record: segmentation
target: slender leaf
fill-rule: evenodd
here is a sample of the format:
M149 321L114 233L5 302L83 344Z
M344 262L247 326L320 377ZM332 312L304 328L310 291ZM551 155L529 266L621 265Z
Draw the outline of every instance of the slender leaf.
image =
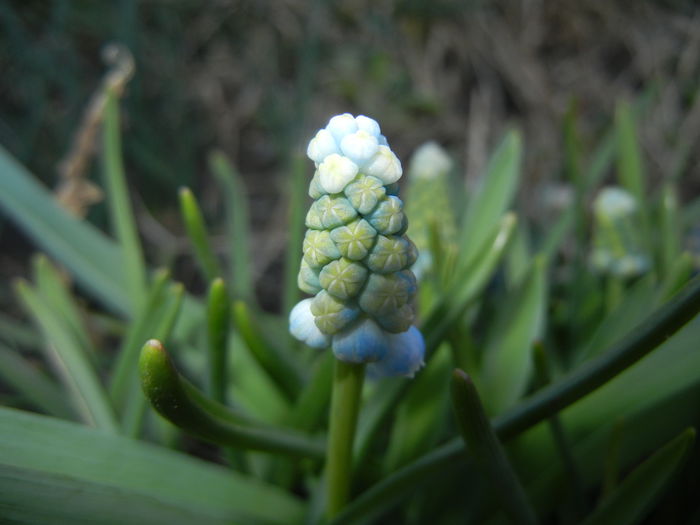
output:
M604 500L598 509L584 521L585 525L632 525L640 522L648 513L655 502L667 486L674 475L682 465L695 440L695 429L689 428L659 450L652 456L636 468L610 496Z
M285 265L283 301L284 311L289 312L298 301L301 294L297 282L297 277L301 260L301 249L304 232L304 219L307 184L307 159L302 156L296 156L292 159L291 166L292 176L289 182L288 238Z
M480 386L490 412L496 414L511 406L524 392L533 370L532 345L543 334L547 292L545 272L546 266L544 257L537 257L534 262L527 276L521 283L518 289L502 303L505 305L492 326L490 336L485 345L483 369Z
M57 269L53 267L45 256L39 255L33 259L34 275L38 291L50 304L53 311L65 321L83 350L89 357L93 357L94 351L93 346L83 322L78 306L68 290Z
M256 322L255 323L247 305L241 301L235 301L233 308L233 313L237 329L252 354L258 362L284 394L290 399L294 399L300 390L301 382L301 376L298 364L294 362L284 353L267 341Z
M622 102L618 105L615 117L615 124L617 147L618 176L621 183L637 200L641 208L645 209L646 193L641 153L632 108L626 103Z
M154 327L153 337L163 340L168 340L181 310L184 294L184 286L180 283L172 283L167 292L168 296ZM129 436L137 437L140 433L147 404L138 387L139 380L139 376L135 375L131 386L127 391L127 395L124 413L122 418L125 431Z
M141 246L136 226L134 213L130 203L122 158L121 147L118 101L114 92L108 92L105 109L103 143L103 158L105 185L113 229L117 240L122 249L123 262L127 287L132 311L137 313L144 299L146 280L146 269Z
M467 374L460 370L455 370L452 379L452 398L456 418L468 451L472 456L486 477L490 478L503 509L514 524L537 524L537 518L529 503L522 487L510 464L485 412L475 386Z
M183 519L173 523L188 523L187 518L194 517L189 523L204 523L221 524L258 522L283 524L300 523L304 509L299 501L278 489L255 480L162 448L107 434L62 421L0 407L0 433L3 437L3 445L0 449L0 508L5 518L10 512L19 523L35 524L34 517L57 515L56 523L119 523L110 519L103 510L112 509L119 516L144 518L120 523L170 524L169 518L180 511ZM97 504L108 500L113 496L124 496L125 500L114 498L120 507L136 506L133 510L112 506L101 508ZM91 521L86 521L85 512L96 507L100 512L88 515ZM76 487L86 491L70 491Z
M522 153L522 139L520 133L515 130L510 130L506 135L489 162L486 172L479 182L479 186L470 198L462 226L462 233L460 242L461 250L461 260L466 263L486 244L489 235L496 227L502 216L509 208L519 183Z
M49 360L57 367L62 379L72 394L77 410L85 419L87 423L112 432L117 432L117 425L112 408L95 372L80 346L61 320L49 307L44 299L27 283L20 281L17 285L17 292L25 307L33 316L44 336Z
M209 361L209 382L210 392L214 400L225 404L227 373L227 357L230 322L230 305L226 286L222 278L217 278L210 284L207 307L207 337Z
M232 284L234 296L248 300L254 300L254 285L252 273L251 248L249 239L250 217L244 182L225 155L219 151L214 151L209 156L209 166L225 192L225 202L227 230L229 241L229 256L230 262L229 279Z
M219 263L210 243L204 219L198 203L192 192L187 188L181 188L179 193L180 201L181 214L186 227L187 234L193 247L197 262L205 279L209 282L223 275Z
M169 270L161 269L154 274L152 283L149 288L148 295L140 311L128 328L121 342L116 361L113 367L110 388L110 394L116 405L120 409L124 406L128 392L137 382L137 367L139 354L143 341L154 335L156 324L161 314L161 309L166 300L166 287L169 277Z
M660 252L659 257L664 277L668 277L672 272L675 265L681 253L682 241L682 230L680 224L678 205L678 197L675 189L671 184L666 184L663 188L661 195L659 224L660 224L660 242L659 246Z

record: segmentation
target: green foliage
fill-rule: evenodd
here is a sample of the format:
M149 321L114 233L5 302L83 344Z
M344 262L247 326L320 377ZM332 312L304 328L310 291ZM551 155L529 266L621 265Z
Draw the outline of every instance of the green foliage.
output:
M228 250L214 253L210 229L192 192L181 191L181 216L208 298L191 297L171 276L178 270L149 270L141 243L121 159L116 98L109 96L104 127L104 176L113 237L66 213L21 165L0 148L0 209L48 255L35 258L28 281L16 282L16 296L38 334L4 315L0 319L0 368L4 404L43 413L39 415L11 408L0 408L0 517L14 523L318 523L325 508L331 523L446 523L460 515L476 523L503 519L530 523L566 515L599 523L639 523L663 496L684 501L674 476L692 454L699 388L700 280L691 278L698 264L683 242L697 216L697 204L684 206L676 179L651 192L636 124L638 104L620 104L612 125L590 152L578 137L575 112L567 113L563 138L566 172L573 187L573 201L543 228L517 207L527 137L509 130L472 192L444 177L441 205L465 201L465 209L417 215L411 227L422 230L433 265L425 268L416 307L427 347L425 368L413 379L360 380L358 371L336 370L335 387L345 384L331 404L333 358L298 346L287 336L287 308L296 301L305 194L311 165L296 157L290 165L288 254L274 284L286 309L279 313L265 312L256 299L249 211L243 183L232 164L217 152L209 162L225 198L225 228L230 239ZM588 264L592 248L590 200L610 168L639 204L650 263L643 276L609 276ZM437 216L461 218L458 235L443 235ZM599 505L593 499L604 487L606 457L610 472L620 472L620 483L609 483ZM189 456L198 440L210 443L206 461ZM619 427L619 447L610 452L610 434ZM326 459L326 440L344 453ZM327 495L323 477L341 478ZM328 409L341 416L328 430ZM451 385L456 414L449 411Z

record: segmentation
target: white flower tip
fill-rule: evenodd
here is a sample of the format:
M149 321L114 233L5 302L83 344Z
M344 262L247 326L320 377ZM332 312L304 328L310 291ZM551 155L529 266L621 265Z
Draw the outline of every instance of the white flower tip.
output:
M307 156L318 165L329 155L339 151L335 140L332 134L327 129L320 129L309 143L307 150Z
M392 184L398 181L401 177L403 172L400 160L391 150L388 146L380 145L376 154L369 161L365 168L365 172L380 179L386 185Z
M320 185L324 191L331 194L342 192L345 187L357 174L359 170L358 166L348 158L335 153L328 156L320 165L318 169Z
M358 165L363 165L372 157L377 153L379 146L376 137L363 130L359 130L354 133L345 136L342 140L340 146L342 153Z
M314 316L310 310L312 299L305 299L296 304L290 313L289 320L290 333L297 339L311 347L320 349L330 347L330 337L322 333L316 325Z
M332 134L336 141L340 142L345 135L356 132L358 128L358 126L353 115L346 113L341 115L337 115L331 118L326 126L326 130Z
M379 124L375 120L364 115L360 115L355 118L355 121L359 129L365 131L376 138L378 138L381 133Z

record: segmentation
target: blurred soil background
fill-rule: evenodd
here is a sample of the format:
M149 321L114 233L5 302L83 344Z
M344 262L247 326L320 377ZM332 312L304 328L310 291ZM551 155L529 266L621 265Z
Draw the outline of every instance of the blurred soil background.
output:
M189 185L200 200L221 252L228 241L221 233L221 197L206 161L213 149L225 151L245 179L252 217L252 240L258 295L265 306L276 310L287 223L286 199L293 157L303 153L310 136L336 113L366 114L378 120L392 147L406 165L412 151L426 140L437 140L456 160L458 176L466 185L481 173L489 155L507 127L514 124L524 130L526 191L518 197L523 213L542 220L542 198L563 177L563 122L568 110L574 113L582 152L589 153L609 127L619 100L635 103L647 170L655 188L667 177L680 178L683 203L700 194L700 96L700 9L694 1L601 1L597 0L525 1L374 0L333 2L292 0L210 1L179 0L59 1L6 0L0 3L0 142L50 188L60 189L65 164L90 104L110 66L102 59L107 43L120 43L134 55L134 75L126 84L121 104L125 166L151 265L175 263L180 280L197 289L177 204L177 188ZM0 281L23 275L33 247L6 219L0 218ZM78 194L89 219L107 230L107 216L95 188L87 183ZM100 185L99 151L77 168L78 176ZM82 153L99 150L99 133L87 134ZM2 285L0 308L12 303L10 286Z

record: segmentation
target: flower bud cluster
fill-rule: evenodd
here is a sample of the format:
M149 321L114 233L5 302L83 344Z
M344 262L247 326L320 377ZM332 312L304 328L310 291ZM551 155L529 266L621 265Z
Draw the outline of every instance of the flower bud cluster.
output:
M631 194L619 187L606 187L601 190L593 203L594 219L594 227L593 250L591 254L591 264L598 272L625 278L635 277L644 273L650 268L650 261L648 255L644 253L643 242L640 233L637 201Z
M309 143L307 154L315 163L316 169L308 193L315 200L306 217L307 230L303 244L303 256L297 282L301 290L314 296L297 304L290 314L290 332L310 346L320 348L331 346L337 358L348 362L371 363L375 373L382 375L413 375L422 364L424 345L420 332L412 325L415 317L412 302L416 292L416 280L410 269L417 257L416 247L406 235L408 224L398 192L397 182L402 174L401 163L389 147L376 121L368 117L345 114L333 117L325 128L321 129Z

